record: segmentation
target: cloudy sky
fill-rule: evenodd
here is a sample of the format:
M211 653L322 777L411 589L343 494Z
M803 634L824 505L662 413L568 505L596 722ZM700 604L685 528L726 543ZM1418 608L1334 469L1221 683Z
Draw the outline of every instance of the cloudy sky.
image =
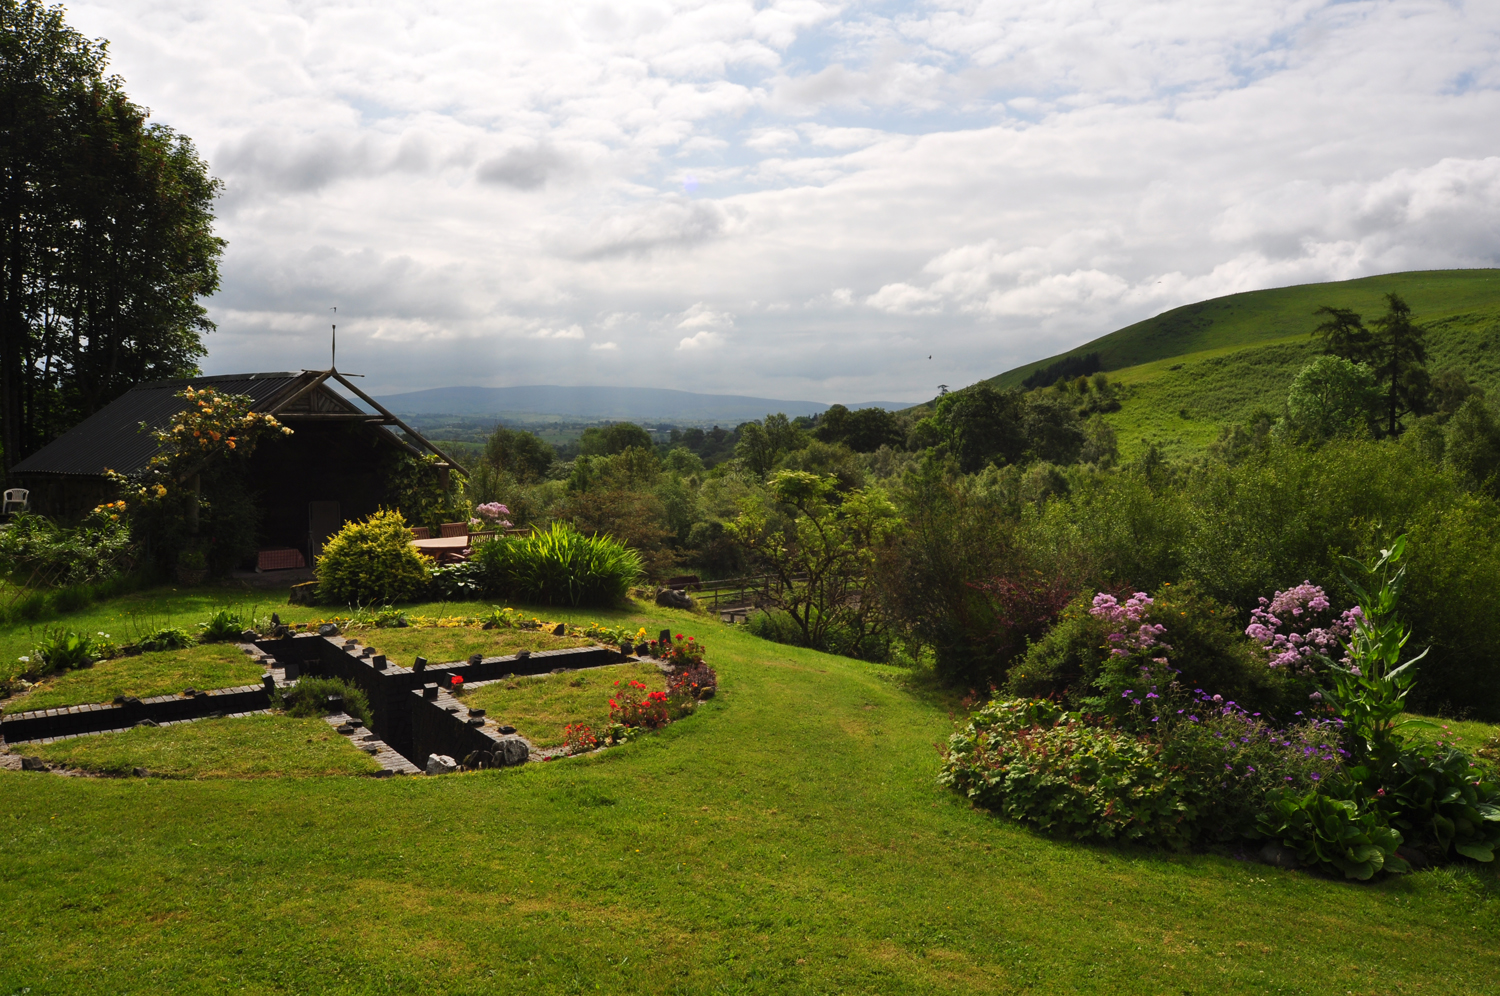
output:
M1500 260L1500 4L1490 0L1326 2L1319 0L994 0L846 3L806 0L596 3L485 1L358 4L293 0L117 0L69 7L76 28L110 40L114 68L156 119L192 136L224 186L218 232L229 240L206 372L326 365L330 307L338 306L341 369L362 372L378 393L452 385L617 384L831 401L918 400L1065 348L1181 303L1247 289L1419 268L1493 266Z

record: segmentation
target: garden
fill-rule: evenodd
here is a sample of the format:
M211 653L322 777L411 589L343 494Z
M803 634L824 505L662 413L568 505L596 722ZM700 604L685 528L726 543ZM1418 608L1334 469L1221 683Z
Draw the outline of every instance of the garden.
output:
M1372 419L1300 410L1228 430L1201 460L1169 462L1157 449L1123 463L1100 419L1130 397L1099 375L1021 392L967 391L908 422L843 413L806 424L773 416L716 440L712 467L686 437L664 450L628 427L596 434L564 468L503 432L470 481L346 524L327 546L297 604L269 603L221 576L173 587L129 539L135 524L179 513L136 490L74 528L33 522L5 538L33 564L0 628L5 712L274 685L270 708L22 746L61 774L0 771L10 808L0 901L11 959L0 965L0 991L128 987L127 962L159 989L385 991L490 991L496 979L534 991L821 991L1398 992L1442 982L1454 992L1487 992L1497 965L1500 715L1487 596L1500 581L1500 522L1485 402L1472 392L1387 434ZM446 722L526 739L531 762L494 771L477 751L454 755L457 777L384 779L368 676L376 669ZM668 574L754 576L762 592L748 627L650 603ZM412 529L437 515L472 517L469 556L441 565L417 552ZM79 544L99 551L77 576L36 572ZM1366 375L1325 361L1302 380L1336 374L1370 398ZM323 640L342 663L322 670L299 648ZM550 663L597 646L612 656L578 669Z
M297 619L295 610L263 616L226 606L194 628L153 627L129 642L116 642L108 633L44 627L37 645L17 659L28 670L8 682L9 698L0 699L0 713L10 716L96 703L137 703L155 696L191 698L265 682L268 700L252 715L230 719L213 712L193 723L138 720L130 729L12 746L12 751L74 773L209 777L328 773L373 774L380 772L350 739L337 764L324 715L351 716L365 732L377 733L365 691L342 678L309 674L277 682L272 657L259 654L301 634L335 634L373 655L378 644L384 666L423 669L429 660L473 716L502 717L494 724L519 735L544 759L600 749L690 715L701 700L717 691L716 677L695 638L649 641L643 628L630 633L594 622L580 627L496 606L470 616L441 604L440 614L388 609L337 617ZM623 665L563 666L469 685L450 671L483 658L509 657L520 670L533 653L600 646L600 641L643 654ZM546 661L567 665L568 658L552 654ZM426 758L409 759L420 768Z

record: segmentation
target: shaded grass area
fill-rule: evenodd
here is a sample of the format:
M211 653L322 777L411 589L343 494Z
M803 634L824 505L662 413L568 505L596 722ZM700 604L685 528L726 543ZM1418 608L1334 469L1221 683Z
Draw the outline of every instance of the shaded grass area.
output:
M350 636L386 655L391 662L409 668L416 656L423 656L433 664L463 661L475 652L487 657L513 654L520 650L538 651L593 646L595 641L574 637L558 637L535 631L499 629L485 630L475 627L413 627L409 628L366 629L349 632Z
M137 766L146 768L154 776L174 778L250 778L274 776L367 775L381 770L379 764L318 718L295 718L283 715L267 714L232 718L210 719L158 728L140 728L71 739L43 745L24 745L24 752L64 766L113 775L128 775Z
M598 755L434 779L87 780L0 771L0 945L0 993L126 992L547 993L1261 993L1398 992L1441 987L1448 994L1490 993L1500 969L1500 892L1493 868L1446 868L1363 887L1215 856L1110 850L1048 839L978 812L935 785L939 743L953 727L948 710L901 671L765 642L701 618L643 606L610 621L698 634L720 676L720 693L688 721Z
M597 733L607 728L610 722L609 700L617 683L623 684L633 679L645 683L650 691L666 690L665 678L654 664L638 662L553 675L519 677L511 681L489 684L465 693L462 700L471 708L484 708L488 717L517 727L517 731L539 747L557 746L564 742L564 727L570 724L584 723Z
M86 668L56 674L41 681L29 692L6 701L3 712L12 713L77 704L108 702L118 695L149 696L178 693L189 687L204 690L260 683L264 670L233 644L198 645L181 651L155 652L100 661Z

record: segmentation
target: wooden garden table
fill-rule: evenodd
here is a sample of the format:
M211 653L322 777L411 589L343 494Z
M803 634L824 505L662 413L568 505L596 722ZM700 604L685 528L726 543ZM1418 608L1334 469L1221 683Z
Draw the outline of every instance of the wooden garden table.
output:
M424 554L437 559L445 552L460 553L469 547L470 543L468 535L444 537L414 540L409 543Z

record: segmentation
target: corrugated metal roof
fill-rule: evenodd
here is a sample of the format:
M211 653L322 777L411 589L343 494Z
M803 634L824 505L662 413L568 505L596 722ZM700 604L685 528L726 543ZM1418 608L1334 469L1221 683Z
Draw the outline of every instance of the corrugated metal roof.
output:
M306 371L236 374L154 382L138 385L12 468L11 474L39 473L98 476L108 468L128 475L145 467L158 448L150 433L139 428L143 422L152 429L164 428L186 405L175 395L187 386L211 386L217 391L251 396L256 410L262 409L296 383L317 375Z

